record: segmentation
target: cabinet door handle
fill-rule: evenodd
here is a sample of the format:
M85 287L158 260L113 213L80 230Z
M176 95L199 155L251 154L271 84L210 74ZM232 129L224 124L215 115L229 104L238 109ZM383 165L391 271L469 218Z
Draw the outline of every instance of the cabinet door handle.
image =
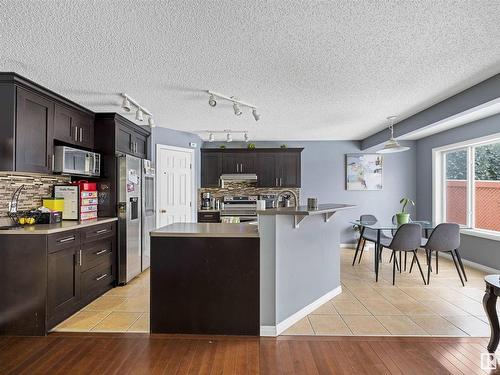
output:
M275 186L278 186L278 178L275 178Z
M243 165L241 162L240 167L240 171L243 172Z
M74 132L74 140L75 142L78 141L78 127L73 128L75 129Z
M282 184L282 179L280 176L279 181L279 185L281 188Z
M83 128L79 128L79 138L80 142L83 142Z
M79 265L82 266L82 250L79 250Z
M98 281L106 277L107 275L108 274L104 274L100 276L95 279L97 281Z
M129 145L130 151L132 151L133 153L134 149L134 143L132 142L130 142L130 147Z
M103 249L103 250L96 252L95 255L99 255L103 254L107 252L107 249Z
M75 240L75 236L70 236L72 237L69 237L58 240L59 243L63 243Z
M107 229L100 229L102 230L98 230L94 233L98 234L101 234L106 232L109 230Z

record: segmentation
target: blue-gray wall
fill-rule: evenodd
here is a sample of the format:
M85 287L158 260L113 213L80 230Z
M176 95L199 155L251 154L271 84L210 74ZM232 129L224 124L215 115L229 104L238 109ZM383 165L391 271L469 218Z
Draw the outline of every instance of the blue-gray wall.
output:
M432 220L432 149L493 134L500 133L500 115L496 115L483 119L424 138L417 141L416 151L417 165L416 172L417 184L416 189L417 213L417 217L422 220ZM500 242L473 236L462 234L461 256L465 259L497 269L500 269Z
M320 203L325 203L329 202L354 204L359 207L339 215L341 234L340 243L354 242L354 233L348 223L350 219L359 218L359 214L368 213L373 214L380 218L389 220L400 209L399 200L405 196L415 200L416 194L416 146L416 142L403 142L412 148L407 152L384 155L383 180L383 191L346 191L345 186L345 153L360 153L360 141L307 141L301 142L279 141L277 142L255 142L257 147L278 147L284 143L289 147L303 147L302 160L302 178L301 203L305 204L308 197L317 197ZM234 142L226 147L247 147L244 143ZM203 147L218 147L220 143L211 143L205 142ZM416 211L410 211L414 216Z

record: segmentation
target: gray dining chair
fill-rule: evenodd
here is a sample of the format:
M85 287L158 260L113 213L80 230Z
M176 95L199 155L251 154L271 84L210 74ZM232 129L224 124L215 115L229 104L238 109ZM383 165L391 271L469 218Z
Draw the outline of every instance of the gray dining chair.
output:
M436 226L432 232L424 248L426 252L428 263L427 285L430 281L431 263L432 252L435 252L436 263L435 270L437 275L438 271L438 256L439 252L445 252L450 253L456 269L461 281L462 285L465 286L463 277L462 276L462 272L466 282L467 278L465 271L458 249L460 245L460 228L458 224L452 223L443 223Z
M396 252L412 252L421 274L425 286L426 283L425 277L424 275L417 256L416 255L416 250L420 247L421 241L421 235L422 229L420 225L416 223L408 223L400 226L397 230L392 239L385 238L381 240L381 243L384 248L392 250L393 274L392 284L395 285L395 275L396 267L398 263L396 255ZM399 269L401 269L401 264L399 264Z
M426 242L427 244L427 238L425 237L421 237L421 242L420 247L424 249ZM405 251L404 260L404 266L403 268L405 272L407 268L407 254ZM396 215L392 215L392 222L395 226L397 223L397 219ZM413 257L411 264L410 270L409 272L411 273L414 263L415 262ZM403 263L402 262L401 255L401 251L399 254L399 264ZM390 262L391 264L393 255L391 253L391 257L389 260L389 264ZM394 229L391 232L393 237L396 230L394 230ZM411 217L409 220L410 224L412 222ZM399 272L401 273L401 269L398 267ZM417 251L418 253L418 248Z
M364 227L361 230L354 257L352 264L354 266L359 252L358 264L360 263L366 243L367 241L376 244L377 240L377 230L372 229ZM375 223L379 220L373 215L365 214L360 216L360 221L368 223ZM390 239L390 237L381 232L381 239L385 238L386 239Z

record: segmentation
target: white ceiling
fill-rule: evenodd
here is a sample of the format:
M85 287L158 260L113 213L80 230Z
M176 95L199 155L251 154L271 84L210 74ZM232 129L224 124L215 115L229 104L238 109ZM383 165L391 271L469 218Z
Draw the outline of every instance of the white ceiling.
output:
M36 1L28 2L0 0L0 70L18 72L96 111L121 111L119 92L126 92L155 114L156 125L187 131L207 129L228 129L248 130L253 140L300 140L361 139L385 127L385 116L395 114L405 118L500 71L500 1L377 1L373 2L327 1L127 1ZM207 106L206 88L258 105L263 117L256 123L248 110L237 118L229 105Z

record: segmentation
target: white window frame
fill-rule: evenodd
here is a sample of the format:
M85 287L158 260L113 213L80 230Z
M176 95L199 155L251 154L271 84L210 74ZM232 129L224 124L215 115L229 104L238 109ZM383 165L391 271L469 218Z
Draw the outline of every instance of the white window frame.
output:
M445 153L452 151L457 151L466 149L468 154L467 157L469 162L467 166L467 185L468 189L467 200L467 225L461 228L461 232L465 234L495 240L500 241L500 231L495 231L475 228L475 219L474 214L475 196L474 181L473 177L475 174L475 156L474 149L475 147L492 143L500 142L500 133L444 146L438 147L432 149L432 197L433 222L438 223L445 222L446 206L444 197L445 187Z

